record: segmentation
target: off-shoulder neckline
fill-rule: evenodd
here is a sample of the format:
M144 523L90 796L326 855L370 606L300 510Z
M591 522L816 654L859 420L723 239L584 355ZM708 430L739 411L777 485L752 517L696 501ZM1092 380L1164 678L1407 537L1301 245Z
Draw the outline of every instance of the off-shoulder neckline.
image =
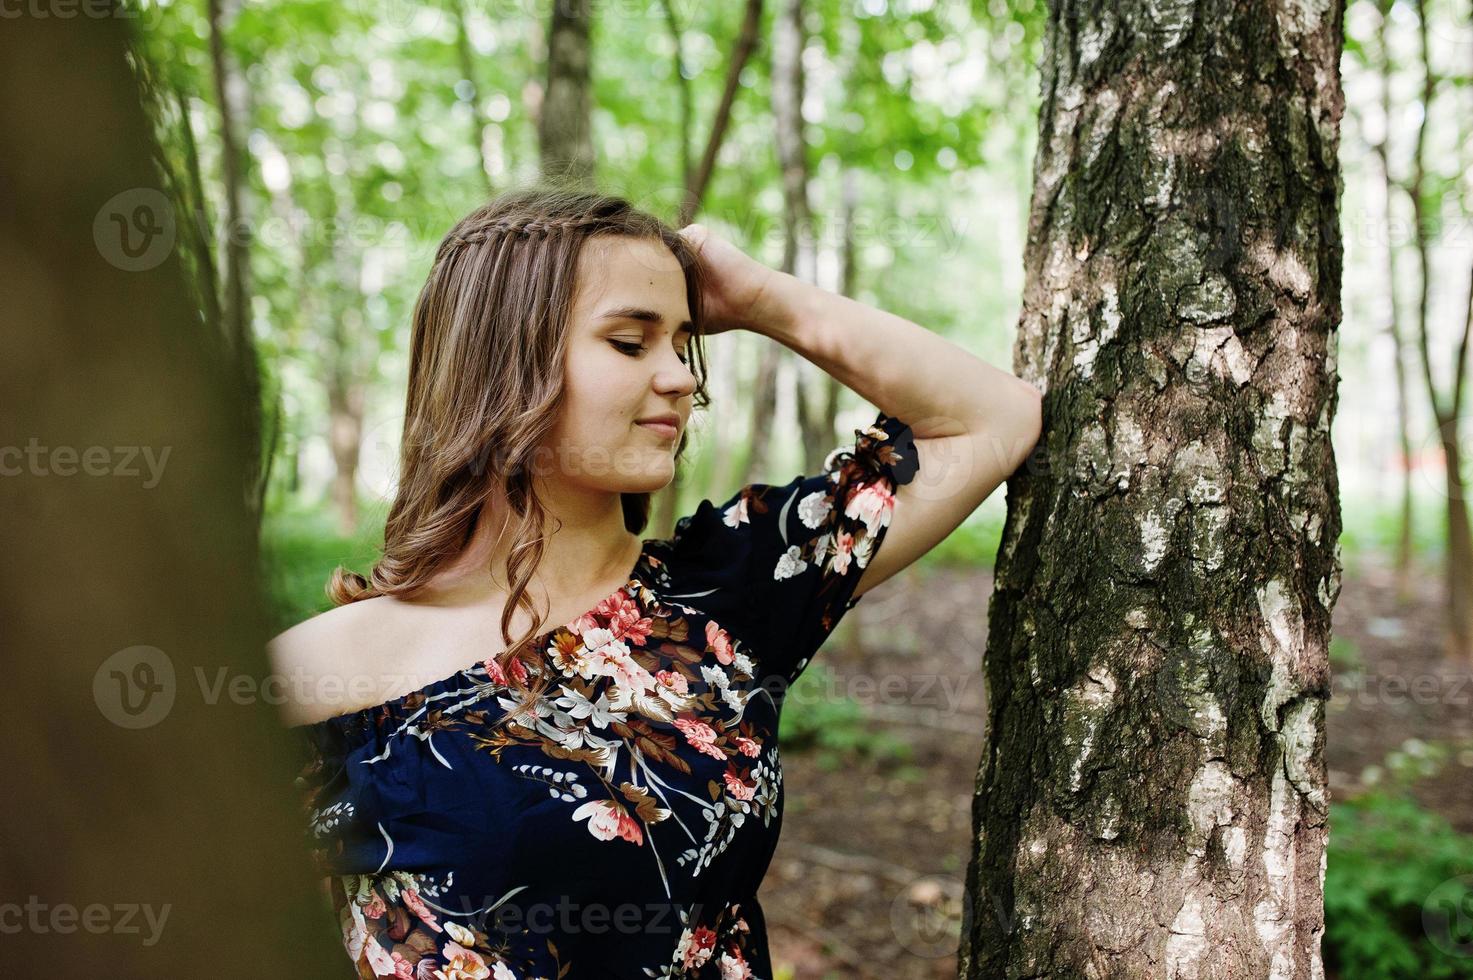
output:
M287 731L295 735L308 735L370 723L374 715L385 712L392 714L401 709L409 699L434 693L475 670L482 669L486 658L482 657L443 677L397 696L311 722L287 726ZM642 538L640 550L623 583L583 612L569 620L531 638L528 642L535 649L542 649L545 641L562 629L592 613L605 603L623 593L632 585L645 587L646 581L642 573L652 545L662 543L664 539L649 537Z

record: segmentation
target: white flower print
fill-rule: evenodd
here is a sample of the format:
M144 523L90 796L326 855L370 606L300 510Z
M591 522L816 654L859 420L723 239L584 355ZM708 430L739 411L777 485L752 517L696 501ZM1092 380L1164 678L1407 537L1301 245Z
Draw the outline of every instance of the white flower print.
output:
M846 517L862 519L869 534L873 534L880 528L888 525L894 508L895 496L893 491L881 483L875 483L862 486L850 493L844 512Z
M815 490L803 498L798 505L798 514L803 523L810 528L819 528L827 518L832 508L832 502L828 492Z
M807 564L802 557L799 546L792 544L780 558L774 570L774 580L782 580L796 575L807 569Z
M574 727L574 721L587 719L593 728L601 730L605 729L615 722L623 723L627 721L627 716L622 710L614 710L607 697L607 692L602 692L596 702L592 702L576 689L563 684L560 688L560 695L552 702L560 711L554 712L554 718L559 727L566 728Z
M749 523L747 498L743 495L739 500L725 511L723 515L723 520L726 525L734 528L743 523Z

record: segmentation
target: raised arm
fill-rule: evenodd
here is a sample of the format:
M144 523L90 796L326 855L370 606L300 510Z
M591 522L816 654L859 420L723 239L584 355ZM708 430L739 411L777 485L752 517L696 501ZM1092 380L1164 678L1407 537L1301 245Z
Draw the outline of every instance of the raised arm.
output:
M752 260L730 244L695 224L684 231L697 244L715 282L709 287L716 329L749 329L786 345L889 414L911 426L919 459L918 476L897 491L886 543L866 569L854 594L861 594L919 558L946 537L1030 455L1041 432L1041 395L1037 388L912 321L821 288Z

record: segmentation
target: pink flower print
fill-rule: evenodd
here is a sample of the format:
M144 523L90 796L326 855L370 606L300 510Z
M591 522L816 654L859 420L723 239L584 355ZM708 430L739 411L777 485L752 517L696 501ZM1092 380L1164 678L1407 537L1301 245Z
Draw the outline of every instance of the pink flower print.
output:
M345 948L353 962L357 963L363 955L366 944L370 942L361 907L355 902L348 902L343 909L341 923Z
M745 783L742 778L735 770L728 768L724 775L724 780L728 791L731 795L740 800L751 800L755 792L755 786L750 786Z
M726 952L721 956L720 963L721 980L751 980L752 974L749 966L742 956L741 952L735 944L731 944Z
M414 966L399 951L394 951L390 954L394 964L395 971L393 975L397 980L415 980L414 975Z
M880 528L889 524L893 510L895 497L893 491L883 483L873 483L856 487L850 494L844 510L845 516L852 518L858 517L863 520L869 533L873 534Z
M678 717L673 722L686 737L688 743L703 753L723 761L727 760L724 752L714 744L717 736L716 732L706 723L692 718Z
M655 687L655 678L632 658L627 646L617 640L605 644L592 651L591 669L593 673L613 678L623 689L639 692L648 692Z
M688 971L698 969L705 965L714 951L717 935L713 930L705 926L699 926L692 932L688 930L682 937L681 946L683 953L683 968Z
M450 959L445 967L434 972L435 980L487 980L492 973L480 955L452 941L445 944L442 953Z
M364 944L363 953L375 977L398 977L398 972L394 959L386 949L380 944L376 938L370 937Z
M407 889L402 892L402 898L404 905L410 909L413 913L436 932L443 932L442 928L438 924L435 916L425 904L416 891L411 889Z
M723 515L723 521L727 526L735 528L744 523L749 523L748 508L748 495L742 494L738 501L726 510Z
M649 617L644 616L636 601L625 592L621 590L612 596L602 601L595 611L598 615L607 619L609 628L617 638L643 646L647 637L652 633L653 620Z
M599 623L593 611L588 611L576 619L566 624L567 628L576 635L581 635L588 631L599 627Z
M575 822L588 817L588 830L598 839L608 841L617 837L638 845L643 844L643 834L638 822L628 815L627 811L611 800L590 800L573 811L572 818Z
M685 676L676 671L668 669L662 669L655 674L656 679L667 687L682 694L688 693L688 685Z
M378 919L382 917L387 909L383 897L374 891L373 897L370 903L363 907L363 913L367 918Z
M705 628L707 643L714 651L719 662L725 665L731 664L734 657L734 646L730 635L713 621L708 619Z
M760 753L760 745L755 741L747 737L738 735L734 737L734 741L740 751L745 755L749 757L757 757Z
M509 686L506 673L494 656L483 661L483 665L491 679L495 683L502 686ZM520 658L514 658L511 663L511 674L520 683L525 683L528 675L525 665Z
M854 548L854 537L852 533L845 531L835 531L833 544L834 550L832 561L832 568L834 573L842 576L847 571Z

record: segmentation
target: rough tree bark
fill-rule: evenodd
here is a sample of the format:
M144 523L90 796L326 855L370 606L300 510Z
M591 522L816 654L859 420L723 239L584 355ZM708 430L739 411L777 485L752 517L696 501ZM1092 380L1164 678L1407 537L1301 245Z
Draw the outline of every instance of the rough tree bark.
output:
M1058 0L1051 4L1042 63L1042 105L1015 371L1047 393L1041 450L1009 481L1007 522L998 560L987 657L990 737L974 800L975 841L959 964L963 977L1319 978L1328 795L1322 757L1331 613L1340 584L1338 486L1329 428L1335 408L1342 252L1337 220L1342 8L1339 3L1130 2L1107 4Z

